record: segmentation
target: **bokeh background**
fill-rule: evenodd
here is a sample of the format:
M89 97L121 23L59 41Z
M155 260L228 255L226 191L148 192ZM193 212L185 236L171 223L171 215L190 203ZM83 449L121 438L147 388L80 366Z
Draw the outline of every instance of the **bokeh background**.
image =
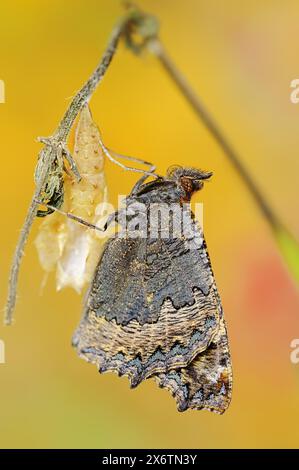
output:
M71 336L79 320L82 300L71 289L56 293L53 278L40 297L42 274L33 243L39 220L35 225L28 244L21 273L15 326L0 326L0 337L6 344L6 364L0 364L0 447L173 448L298 447L299 397L299 366L290 362L290 340L299 337L299 307L298 294L278 252L270 230L229 162L152 55L134 57L122 44L105 79L91 101L93 115L100 126L106 143L113 149L155 162L161 174L171 164L195 165L214 172L213 179L195 199L204 202L204 226L210 254L226 314L234 369L233 403L223 416L194 411L178 414L172 397L150 380L131 391L126 378L120 379L113 374L99 375L94 367L78 358L70 345ZM299 6L297 1L186 0L139 1L140 6L160 17L162 39L172 57L185 74L240 153L247 167L281 219L298 237L299 106L290 102L290 81L299 77L298 40ZM115 22L123 12L118 0L32 0L12 2L1 0L0 77L6 83L6 104L0 104L1 200L1 270L0 274L1 304L5 301L10 261L33 189L33 173L40 144L35 140L38 135L48 135L54 130L70 99L96 65ZM106 169L112 202L116 202L118 192L126 194L136 178L107 162Z

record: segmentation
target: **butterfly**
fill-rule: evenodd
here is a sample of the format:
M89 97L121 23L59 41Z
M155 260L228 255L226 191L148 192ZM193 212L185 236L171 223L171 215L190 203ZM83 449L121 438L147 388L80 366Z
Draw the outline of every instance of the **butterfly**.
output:
M190 208L190 201L193 194L201 189L211 173L193 168L174 167L170 168L165 176L146 183L144 176L139 180L125 200L125 206L113 215L114 221L121 225L121 230L107 241L95 271L92 283L87 294L82 318L73 338L73 344L80 357L96 365L100 373L112 371L121 376L127 376L133 388L146 379L154 378L160 387L168 389L176 401L178 410L205 409L222 414L230 404L232 389L232 369L226 328L221 302L215 281L203 233Z

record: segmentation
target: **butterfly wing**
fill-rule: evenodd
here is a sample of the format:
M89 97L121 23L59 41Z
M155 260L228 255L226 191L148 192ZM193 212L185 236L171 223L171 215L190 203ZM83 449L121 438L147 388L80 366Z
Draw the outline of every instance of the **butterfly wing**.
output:
M183 237L176 239L155 239L118 237L108 241L100 261L90 290L88 294L84 314L73 342L80 356L97 365L100 372L113 371L129 377L132 386L153 375L187 367L200 353L206 350L219 329L221 306L206 251L203 246L204 242L195 248Z
M160 387L169 389L176 401L179 411L184 411L189 408L196 409L206 409L221 414L226 410L230 403L232 391L232 369L226 329L225 322L221 313L219 329L207 349L196 356L187 367L171 371L165 374L158 374L156 379Z

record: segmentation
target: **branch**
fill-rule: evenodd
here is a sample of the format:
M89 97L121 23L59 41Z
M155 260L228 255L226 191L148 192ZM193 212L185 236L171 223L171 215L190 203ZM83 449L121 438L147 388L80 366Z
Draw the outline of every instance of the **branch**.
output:
M138 54L144 49L148 50L157 57L164 70L172 80L221 148L232 164L243 181L272 230L281 252L286 263L295 280L299 283L299 243L284 225L275 213L243 163L240 156L233 147L199 97L195 92L183 74L174 63L163 46L159 38L159 23L155 17L144 12L135 4L131 2L125 2L127 7L131 9L134 22L131 22L131 27L126 29L125 34L126 43L133 53Z
M35 174L36 188L29 207L20 235L13 258L10 272L7 303L5 309L5 317L4 322L8 325L12 323L13 313L15 307L17 294L17 287L21 261L23 256L24 250L32 224L36 215L38 205L36 200L43 200L43 194L53 167L62 154L66 155L71 167L76 175L76 166L67 148L67 140L73 124L77 116L82 108L90 99L97 86L104 76L116 51L119 40L131 19L129 15L114 28L107 47L101 59L100 63L83 86L74 97L52 137L41 139L45 146L39 153L37 166Z

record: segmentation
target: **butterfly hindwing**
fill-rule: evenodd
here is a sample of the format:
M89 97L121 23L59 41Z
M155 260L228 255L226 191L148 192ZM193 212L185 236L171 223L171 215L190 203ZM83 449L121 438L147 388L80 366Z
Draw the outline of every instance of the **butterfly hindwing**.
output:
M202 248L190 249L186 240L181 239L152 240L124 238L115 238L108 242L103 254L88 296L85 312L74 341L80 355L91 362L96 363L100 371L114 371L122 375L128 375L133 386L149 376L188 365L194 357L207 348L218 328L221 306L215 293L213 276L209 266L209 259L203 255Z
M219 326L219 330L206 350L196 356L186 368L175 370L165 374L158 374L156 379L160 387L164 387L170 390L176 400L179 411L184 411L189 408L196 409L206 409L221 414L226 410L230 403L232 390L232 369L225 324L223 315L221 315Z

